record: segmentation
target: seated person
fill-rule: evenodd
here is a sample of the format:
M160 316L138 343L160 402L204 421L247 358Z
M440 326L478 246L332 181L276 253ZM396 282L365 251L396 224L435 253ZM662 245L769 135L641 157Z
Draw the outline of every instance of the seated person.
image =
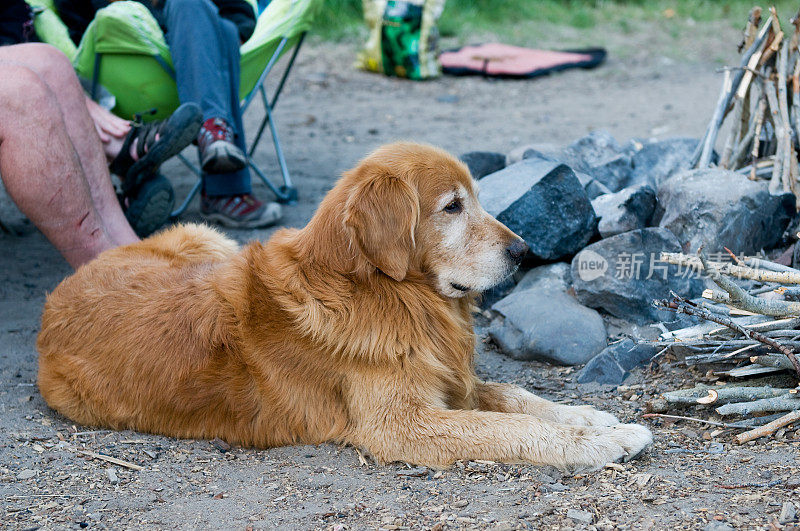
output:
M196 138L203 175L201 214L206 220L235 228L256 228L276 223L281 217L280 204L262 202L252 194L251 179L245 154L246 146L239 102L239 45L251 36L255 27L255 14L251 5L246 0L141 0L151 11L164 30L174 65L178 95L181 103L194 102L201 108L203 119L202 129ZM109 4L109 0L56 0L55 4L60 16L69 28L72 39L77 43L97 10Z
M163 215L163 201L149 202L148 185L157 179L142 180L142 176L157 175L155 171L165 157L185 147L197 133L200 124L199 109L191 105L182 108L164 122L147 127L134 126L128 130L105 111L91 104L87 109L87 99L68 59L57 49L45 44L29 43L0 47L0 174L8 194L26 216L37 226L73 267L78 267L106 249L138 241L138 237L124 215L110 179L107 160L112 159L124 177L136 181L127 199L130 211L135 203L139 206L140 222ZM108 139L105 147L98 134L99 129Z

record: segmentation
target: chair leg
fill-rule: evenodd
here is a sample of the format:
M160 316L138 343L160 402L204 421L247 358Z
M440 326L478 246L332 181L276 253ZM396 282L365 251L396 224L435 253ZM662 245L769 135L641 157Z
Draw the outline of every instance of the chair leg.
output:
M190 162L184 155L179 154L178 157L191 171L197 175L198 179L183 202L170 214L170 218L174 219L183 214L192 200L197 194L199 192L202 185L202 173L198 167Z
M276 126L273 119L273 109L284 86L306 34L302 33L295 45L286 67L276 88L271 103L267 96L264 82L266 75L274 64L275 56L269 61L268 66L257 85L265 110L265 116L261 122L248 152L248 163L261 180L270 188L276 196L278 202L290 204L296 202L298 195L297 189L293 185L283 152ZM269 126L284 185L277 187L272 183L255 163L252 158L267 125ZM256 89L247 98L242 106L242 112L244 113L255 95ZM284 39L275 54L279 54L288 39Z

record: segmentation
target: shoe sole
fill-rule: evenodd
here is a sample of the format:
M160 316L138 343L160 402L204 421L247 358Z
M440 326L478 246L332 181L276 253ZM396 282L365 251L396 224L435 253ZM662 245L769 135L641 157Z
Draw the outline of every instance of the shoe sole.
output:
M140 184L141 176L153 174L161 164L170 158L178 154L198 136L202 123L202 112L197 104L187 103L180 106L168 119L160 138L141 159L135 162L128 172L128 180L134 184L134 188Z
M283 217L279 209L277 212L271 214L270 217L262 217L255 220L237 221L218 213L211 213L209 214L201 213L201 216L207 221L214 222L229 228L242 229L262 228L276 223ZM265 215L270 214L268 210Z
M216 142L211 144L206 148L201 166L203 171L209 173L222 173L238 171L244 168L247 162L242 150L235 151L231 150L227 142Z
M158 176L154 179L146 182L142 185L136 198L131 201L125 212L125 216L138 236L143 238L150 235L161 227L168 221L174 206L174 192L168 181L162 176Z

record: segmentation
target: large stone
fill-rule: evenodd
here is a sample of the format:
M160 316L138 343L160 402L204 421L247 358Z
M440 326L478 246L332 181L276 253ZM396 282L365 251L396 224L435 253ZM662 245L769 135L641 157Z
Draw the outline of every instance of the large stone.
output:
M487 175L503 169L506 164L506 156L501 153L481 151L466 152L460 156L461 161L467 165L473 178L480 179Z
M605 238L628 231L647 227L652 217L656 204L656 195L654 190L648 186L637 186L624 189L616 193L603 195L592 200L592 205L599 219L598 228L601 237Z
M670 229L687 251L694 252L705 243L707 252L723 252L725 247L738 254L750 254L775 245L780 239L794 212L794 200L791 194L771 195L765 182L752 181L745 176L731 171L716 169L686 171L674 176L663 183L658 190L658 202L663 211L658 226Z
M611 190L590 175L582 172L575 172L578 179L586 192L589 199L591 200L604 194L611 193Z
M611 191L616 192L624 188L631 179L632 169L631 157L623 154L615 154L584 169L585 171L597 181L601 183Z
M516 273L515 275L511 275L496 285L482 293L479 300L479 304L482 309L487 309L489 308L498 301L506 296L514 290L517 284L515 279Z
M617 385L623 382L629 373L624 369L621 366L613 356L603 351L590 360L582 370L578 373L577 378L578 383L584 383L595 382L601 384L606 384Z
M669 298L670 289L684 296L691 297L702 290L702 283L696 275L677 275L678 266L665 264L659 261L661 252L680 252L680 246L677 239L669 230L662 228L648 228L624 233L604 239L590 245L573 258L571 266L573 285L578 301L590 307L602 309L617 317L642 324L652 321L670 320L674 315L670 312L658 310L651 304L654 299Z
M607 347L588 362L578 375L577 381L580 383L595 382L603 384L620 384L631 370L649 361L657 353L658 348L649 343L638 343L626 338Z
M606 330L602 319L597 312L580 304L572 297L562 291L543 288L533 288L511 294L498 302L491 308L501 315L489 327L489 335L505 354L520 360L537 360L566 365L584 364L606 346Z
M591 167L603 164L622 152L622 148L610 133L604 130L597 130L577 140L564 149L562 160L578 169L584 170Z
M646 142L632 157L633 170L628 185L644 184L649 185L655 189L664 181L670 177L689 168L692 155L699 141L691 138L672 138L659 141Z
M549 160L561 160L563 155L563 151L562 147L551 143L536 143L520 146L513 149L506 157L506 167L528 158L541 158Z
M571 268L569 264L562 262L544 265L532 269L526 273L515 286L512 292L518 292L534 288L541 288L566 292L571 286L572 282L571 275Z
M546 260L554 260L573 255L587 244L596 231L596 218L587 194L573 171L567 166L551 161L536 158L524 160L485 177L479 181L481 202L487 211L523 238L529 246L533 256Z

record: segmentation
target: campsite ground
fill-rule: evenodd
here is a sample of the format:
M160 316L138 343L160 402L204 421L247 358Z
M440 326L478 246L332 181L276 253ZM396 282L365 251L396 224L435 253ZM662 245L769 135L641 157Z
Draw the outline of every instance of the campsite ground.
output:
M589 518L598 528L702 528L710 522L745 528L769 528L785 500L797 493L798 443L795 439L735 446L727 432L710 441L701 425L655 424L639 419L645 401L665 388L687 385L685 369L665 366L655 373L638 369L622 389L586 388L572 383L572 370L509 360L479 341L478 370L483 378L517 383L548 398L571 403L585 402L613 412L625 420L648 423L656 435L656 445L638 460L591 474L570 477L542 467L465 462L441 472L362 462L354 448L329 445L258 450L234 448L225 454L206 441L185 441L131 432L77 434L94 428L75 425L48 409L37 390L35 338L44 297L70 270L60 257L4 196L0 199L0 218L19 234L0 236L0 422L0 521L9 528L257 528L309 529L587 527L580 518ZM446 78L418 84L354 71L355 44L313 43L302 52L277 113L287 159L301 194L298 204L285 207L284 225L303 226L338 175L377 145L396 139L410 139L437 144L457 154L472 150L507 151L528 142L566 143L596 128L606 128L621 141L634 137L700 136L718 94L720 60L733 61L738 35L730 26L707 23L690 45L672 40L655 26L609 44L612 54L607 64L594 71L573 71L530 81L494 81L477 78ZM109 464L79 453L85 449L142 465L140 472L114 465L115 483L108 473ZM175 162L164 167L182 197L191 184L192 176ZM240 241L267 238L272 230L230 233ZM276 176L274 157L266 143L258 160ZM183 220L198 220L196 203ZM723 488L745 483L760 485L747 488ZM551 35L545 44L558 46Z

